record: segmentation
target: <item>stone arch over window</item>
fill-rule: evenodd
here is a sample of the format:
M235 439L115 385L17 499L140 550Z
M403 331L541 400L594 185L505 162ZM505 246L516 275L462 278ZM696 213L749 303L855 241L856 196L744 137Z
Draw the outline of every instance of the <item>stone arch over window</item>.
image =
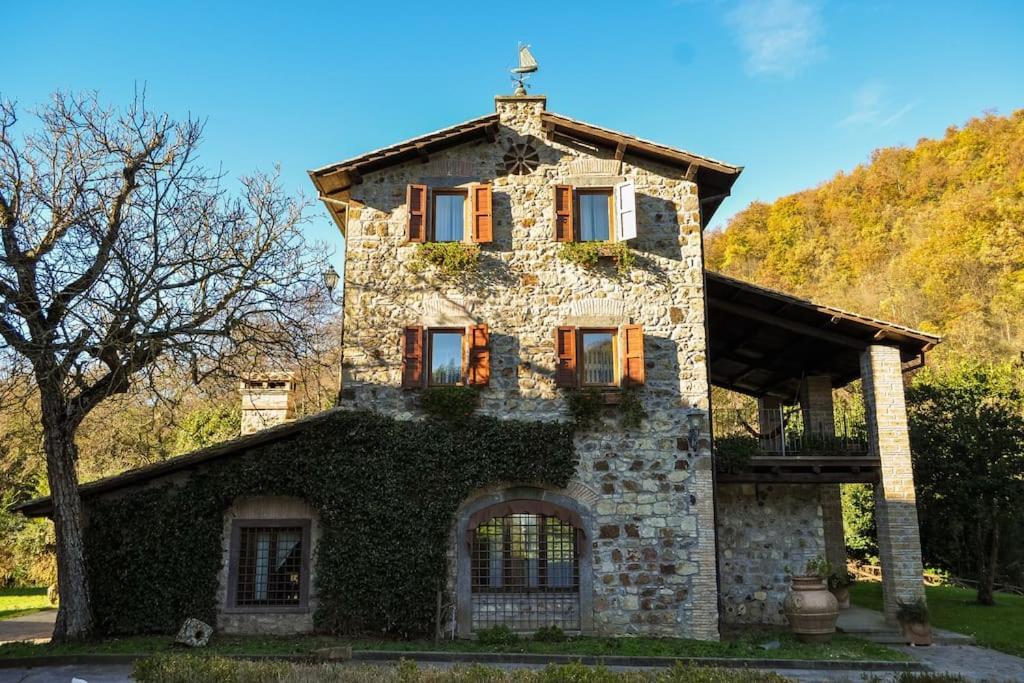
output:
M593 628L593 568L590 548L593 538L593 517L587 506L563 493L532 487L514 487L481 495L465 503L458 513L456 528L456 597L458 634L466 637L484 628L504 624L517 631L532 631L545 626L556 625L567 631L591 632Z

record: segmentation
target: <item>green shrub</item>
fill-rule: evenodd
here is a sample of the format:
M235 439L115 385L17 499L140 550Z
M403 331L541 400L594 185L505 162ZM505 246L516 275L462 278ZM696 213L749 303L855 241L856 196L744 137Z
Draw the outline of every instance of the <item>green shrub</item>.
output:
M420 392L419 401L421 409L429 416L438 419L453 421L461 421L470 417L475 411L479 404L479 392L477 388L460 386L447 386L445 387L427 387Z
M618 274L628 274L637 264L636 254L623 242L589 242L568 242L563 244L558 253L559 258L587 269L593 269L597 267L603 258L609 259L615 266Z
M568 409L577 428L584 431L594 429L600 425L604 406L603 396L599 389L591 387L582 389L569 389L565 395Z
M477 632L477 639L480 644L487 646L503 646L515 644L519 639L518 635L507 625L503 624L481 630Z
M403 421L368 412L348 411L327 414L288 438L254 447L243 454L212 462L180 484L136 490L116 499L86 501L90 522L85 531L85 551L98 635L174 633L187 616L214 623L218 573L221 567L221 540L224 511L240 496L278 495L302 497L320 516L322 535L315 559L319 602L314 618L318 630L333 633L409 636L433 633L437 587L444 585L450 524L459 505L475 490L511 480L564 488L574 472L573 431L567 424L513 421L475 415L461 422Z
M433 267L441 274L448 277L475 273L479 265L480 249L478 245L460 242L428 242L419 245L410 267L415 272L420 272L429 267Z
M716 464L717 469L722 472L733 473L740 471L750 463L751 459L761 454L757 439L750 436L739 434L734 434L714 438L714 445Z
M540 642L553 642L551 643L563 642L568 638L561 628L555 625L550 626L544 627L537 630L533 636L533 640Z
M897 618L900 623L917 624L925 624L929 622L929 611L926 602L921 597L915 600L905 602L897 598Z
M639 428L643 419L648 416L639 397L639 389L632 387L623 390L621 401L619 406L620 420L620 425L622 429L629 430Z

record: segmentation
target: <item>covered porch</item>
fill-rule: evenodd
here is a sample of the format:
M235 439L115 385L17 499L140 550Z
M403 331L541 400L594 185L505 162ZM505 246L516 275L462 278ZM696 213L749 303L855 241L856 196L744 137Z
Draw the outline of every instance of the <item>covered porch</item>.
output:
M814 303L710 272L706 274L708 317L709 375L713 386L756 399L756 413L739 420L713 407L716 437L722 433L722 425L731 421L736 438L722 438L716 449L716 486L741 485L757 489L761 497L766 486L806 486L815 489L821 510L820 528L826 559L834 566L845 566L846 559L840 491L843 482L874 485L875 511L886 620L894 623L898 602L924 599L920 546L902 373L924 364L925 354L940 341L938 337L894 324ZM861 397L850 410L837 411L832 392L860 379ZM727 440L743 443L743 456L736 459L723 451Z

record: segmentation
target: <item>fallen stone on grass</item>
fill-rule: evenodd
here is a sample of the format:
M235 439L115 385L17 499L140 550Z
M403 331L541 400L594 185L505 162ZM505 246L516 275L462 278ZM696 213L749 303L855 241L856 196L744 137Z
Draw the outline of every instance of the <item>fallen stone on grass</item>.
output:
M175 643L189 647L203 647L207 645L212 634L213 630L211 626L200 620L193 618L186 619L175 638Z

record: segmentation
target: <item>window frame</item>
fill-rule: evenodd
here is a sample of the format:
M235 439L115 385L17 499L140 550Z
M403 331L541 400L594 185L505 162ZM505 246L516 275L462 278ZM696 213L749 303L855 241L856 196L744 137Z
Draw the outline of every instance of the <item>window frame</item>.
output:
M444 243L461 243L467 240L467 232L472 216L469 212L471 199L469 188L447 187L443 188L429 188L429 233L427 242ZM437 215L436 200L437 196L463 196L463 225L462 236L457 240L448 240L439 242L436 237L436 221Z
M305 613L309 611L309 594L311 566L311 519L258 519L247 518L232 520L229 547L227 594L223 613L234 614L259 613ZM293 527L301 529L301 559L299 583L299 602L295 605L238 605L237 600L240 556L241 552L241 530L247 528L266 528L288 528Z
M425 378L424 387L437 387L467 386L467 368L466 327L425 327ZM461 339L461 351L460 378L457 383L449 384L435 383L432 376L433 370L432 366L434 346L433 335L437 333L458 333Z
M578 242L611 243L616 241L616 233L615 229L616 217L614 194L614 187L596 186L598 187L574 187L574 212L575 216L574 235L574 241ZM608 240L584 240L582 236L582 215L580 198L584 195L603 195L608 197Z
M582 388L615 389L620 388L622 367L619 357L620 350L619 329L614 327L578 327L576 331L576 356L577 387ZM589 333L602 333L611 335L613 372L612 381L608 383L594 384L585 382L585 360L584 337Z
M585 539L582 531L571 523L561 519L557 516L530 512L512 512L498 516L492 517L472 530L469 537L470 554L471 558L479 561L481 554L476 544L481 543L478 535L479 529L500 520L502 553L501 586L485 585L480 581L483 575L480 571L473 572L471 559L470 588L472 594L524 594L528 593L561 594L579 594L581 590L581 559L582 549ZM531 587L519 583L512 560L512 516L527 514L537 516L541 522L537 526L537 560L538 586ZM548 586L550 580L549 567L550 563L547 520L555 520L571 530L572 582L569 586Z

